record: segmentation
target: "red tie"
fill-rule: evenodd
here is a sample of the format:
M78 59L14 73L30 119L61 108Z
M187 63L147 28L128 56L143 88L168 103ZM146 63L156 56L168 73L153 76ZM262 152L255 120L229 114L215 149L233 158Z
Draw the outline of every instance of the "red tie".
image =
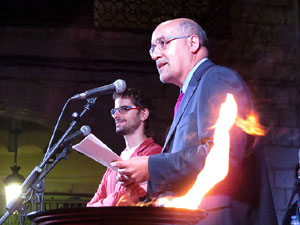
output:
M181 91L178 97L174 110L174 118L175 116L177 111L179 107L181 101L184 95L185 94Z

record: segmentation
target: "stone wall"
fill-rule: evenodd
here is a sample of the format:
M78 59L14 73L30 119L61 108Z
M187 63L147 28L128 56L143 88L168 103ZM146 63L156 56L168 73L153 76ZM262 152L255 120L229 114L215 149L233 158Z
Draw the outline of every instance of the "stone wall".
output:
M300 74L299 65L300 59L299 54L300 40L297 32L299 32L299 2L297 6L297 1L231 1L231 14L232 36L231 43L226 43L231 46L226 49L226 53L222 57L226 63L237 70L245 78L252 89L256 106L260 116L261 122L266 128L267 134L264 139L266 157L269 169L269 175L279 223L281 223L282 219L291 196L292 189L294 188L295 176L295 170L298 160L298 150L300 145L299 126L299 86Z

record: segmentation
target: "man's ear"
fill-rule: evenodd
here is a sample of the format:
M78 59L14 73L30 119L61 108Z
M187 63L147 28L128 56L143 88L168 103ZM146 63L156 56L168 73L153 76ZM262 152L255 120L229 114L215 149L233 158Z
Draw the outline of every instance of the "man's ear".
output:
M199 37L197 35L193 35L189 37L189 43L190 49L192 53L196 53L201 47L201 45Z
M148 108L144 108L141 112L141 120L143 121L147 120L147 119L149 116L149 109Z

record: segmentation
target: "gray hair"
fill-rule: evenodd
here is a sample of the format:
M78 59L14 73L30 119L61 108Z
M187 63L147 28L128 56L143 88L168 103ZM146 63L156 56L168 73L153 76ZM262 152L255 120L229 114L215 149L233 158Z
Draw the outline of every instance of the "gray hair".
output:
M208 40L206 34L206 33L200 25L194 21L189 19L184 19L179 25L183 33L188 34L195 34L199 37L201 45L202 46L207 46Z

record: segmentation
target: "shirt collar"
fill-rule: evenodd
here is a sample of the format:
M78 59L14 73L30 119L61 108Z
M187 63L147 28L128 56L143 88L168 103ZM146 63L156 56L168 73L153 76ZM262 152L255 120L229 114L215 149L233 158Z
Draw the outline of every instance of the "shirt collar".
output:
M197 63L189 73L185 80L182 88L181 91L183 91L183 93L185 93L187 89L189 83L193 75L193 74L198 67L205 61L209 58L203 58L202 60Z

